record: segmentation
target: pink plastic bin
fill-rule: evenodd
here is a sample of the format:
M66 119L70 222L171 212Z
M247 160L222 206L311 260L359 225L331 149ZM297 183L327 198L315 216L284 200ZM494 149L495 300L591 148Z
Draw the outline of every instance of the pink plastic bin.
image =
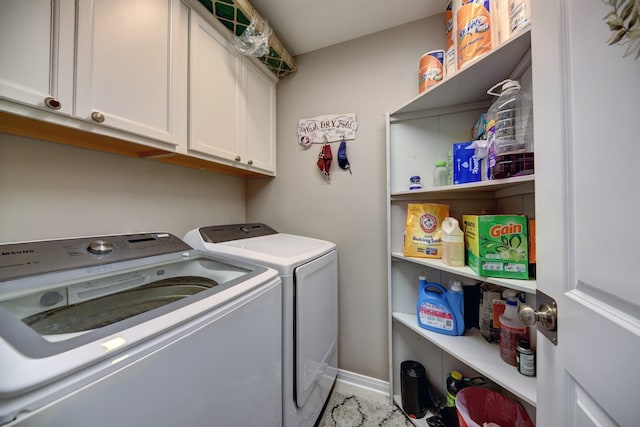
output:
M456 396L456 408L460 427L481 427L484 422L492 422L502 427L535 427L530 418L522 406L508 398L494 391L481 387L468 387L459 391Z

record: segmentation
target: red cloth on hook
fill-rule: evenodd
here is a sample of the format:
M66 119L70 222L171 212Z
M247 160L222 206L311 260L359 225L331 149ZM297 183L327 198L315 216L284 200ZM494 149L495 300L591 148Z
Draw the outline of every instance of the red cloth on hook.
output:
M323 174L329 175L332 158L333 158L331 148L329 144L324 144L318 157L317 165Z

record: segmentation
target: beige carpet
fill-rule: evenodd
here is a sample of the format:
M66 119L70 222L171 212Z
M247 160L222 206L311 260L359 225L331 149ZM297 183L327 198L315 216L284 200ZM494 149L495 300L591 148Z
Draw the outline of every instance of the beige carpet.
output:
M351 394L342 393L334 390L320 419L317 427L371 427L375 426L396 427L411 427L413 425L405 416L401 410L394 405L386 404L378 401L370 400Z

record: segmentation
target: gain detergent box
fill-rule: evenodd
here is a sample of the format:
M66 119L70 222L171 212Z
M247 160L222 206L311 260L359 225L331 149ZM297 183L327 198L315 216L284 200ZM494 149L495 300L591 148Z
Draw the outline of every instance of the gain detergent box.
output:
M467 265L480 276L520 279L528 279L528 251L527 228L528 220L525 215L463 215L463 223L467 260Z

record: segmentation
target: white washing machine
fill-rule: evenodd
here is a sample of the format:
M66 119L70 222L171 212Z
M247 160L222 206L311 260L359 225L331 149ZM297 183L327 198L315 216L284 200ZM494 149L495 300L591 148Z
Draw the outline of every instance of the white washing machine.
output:
M167 232L16 243L0 245L0 426L99 427L124 426L282 426L282 409L281 388L282 351L281 342L282 307L281 282L275 270L196 251Z
M301 236L279 233L266 225L253 223L203 227L189 231L183 239L195 248L240 260L254 263L277 270L283 282L283 422L284 427L314 426L328 398L336 378L338 363L338 306L337 251L335 243Z

